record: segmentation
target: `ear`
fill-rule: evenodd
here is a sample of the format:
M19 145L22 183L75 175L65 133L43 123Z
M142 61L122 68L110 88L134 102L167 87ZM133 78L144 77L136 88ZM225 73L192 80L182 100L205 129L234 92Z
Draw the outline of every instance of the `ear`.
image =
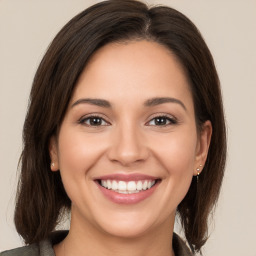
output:
M57 171L59 170L59 166L58 153L57 140L55 136L53 136L50 138L49 147L49 152L51 160L51 164L50 165L51 171Z
M202 171L206 161L210 144L211 140L212 132L212 125L210 121L208 119L203 125L198 136L198 140L197 145L195 163L194 170L194 174L195 176Z

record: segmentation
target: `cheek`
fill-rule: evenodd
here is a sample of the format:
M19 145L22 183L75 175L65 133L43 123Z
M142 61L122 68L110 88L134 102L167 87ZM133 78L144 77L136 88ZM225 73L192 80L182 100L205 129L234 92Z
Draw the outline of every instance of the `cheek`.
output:
M158 157L159 161L163 164L168 174L166 175L175 175L179 176L192 175L193 173L194 164L196 156L197 135L195 131L187 130L189 131L181 131L174 133L169 134L166 138L162 138L161 141L158 141L158 147L155 146L155 152Z
M159 147L155 148L155 154L157 155L158 161L163 167L165 171L163 182L166 188L166 189L163 195L163 202L169 201L169 210L175 208L182 201L186 194L190 186L193 175L193 173L196 156L197 134L195 130L188 129L178 132L174 132L168 135L168 138L164 139L158 143Z
M97 162L101 157L104 151L104 146L101 142L102 138L95 139L95 135L85 135L83 131L75 132L71 129L66 129L63 127L59 134L58 153L59 167L62 180L65 190L67 194L71 200L73 205L80 205L80 207L84 207L84 206L88 200L87 195L91 195L94 191L90 191L90 186L88 186L92 181L90 171ZM84 195L83 197L80 195Z
M67 130L63 130L63 132L60 132L59 139L59 146L58 150L59 154L59 166L61 173L63 179L68 179L72 180L79 179L85 179L89 178L87 174L89 171L98 160L101 156L103 151L104 151L104 147L102 143L100 143L100 137L99 141L95 141L95 136L90 136L86 135L82 132L74 132Z

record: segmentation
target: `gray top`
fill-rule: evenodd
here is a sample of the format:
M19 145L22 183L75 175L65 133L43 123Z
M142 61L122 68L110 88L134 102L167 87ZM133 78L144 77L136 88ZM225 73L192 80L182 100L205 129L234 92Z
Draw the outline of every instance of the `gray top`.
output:
M53 245L58 243L62 241L67 235L69 231L55 231L57 232L53 232L49 239L30 245L10 250L0 253L0 256L55 256L54 250L53 249ZM186 245L184 241L176 234L174 232L173 241L173 247L175 255L176 256L193 256L193 255Z

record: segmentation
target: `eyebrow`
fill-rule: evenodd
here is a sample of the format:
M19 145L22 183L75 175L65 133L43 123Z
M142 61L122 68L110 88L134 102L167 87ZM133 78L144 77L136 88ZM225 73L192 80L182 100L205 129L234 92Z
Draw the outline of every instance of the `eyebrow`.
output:
M157 97L146 100L144 103L144 106L149 107L151 107L166 103L174 103L178 104L182 106L184 110L187 110L183 102L175 98L167 97ZM71 105L71 108L77 105L82 104L88 104L95 105L100 107L111 108L111 104L109 101L102 99L87 98L83 98L78 100Z
M183 109L187 111L187 110L183 102L175 98L167 97L155 97L157 98L147 99L149 100L145 101L144 106L150 107L166 103L175 103L180 105L184 108Z
M98 106L108 108L112 107L111 106L110 102L106 100L100 99L85 98L81 98L83 99L80 99L73 103L71 107L73 107L79 104L84 103L85 103Z

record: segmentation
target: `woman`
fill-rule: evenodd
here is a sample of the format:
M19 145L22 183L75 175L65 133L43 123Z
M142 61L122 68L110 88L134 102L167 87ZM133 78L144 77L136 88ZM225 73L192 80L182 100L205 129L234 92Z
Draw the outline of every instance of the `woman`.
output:
M56 36L45 55L36 73L30 97L30 103L23 131L24 147L21 159L21 171L15 215L16 228L28 246L2 253L2 255L155 255L191 255L200 251L207 239L207 223L208 217L218 198L223 176L226 152L225 126L219 81L211 54L196 27L182 14L168 7L148 7L140 2L127 0L117 1L112 0L99 3L87 9L72 19ZM71 212L70 231L53 232L61 217L67 211ZM190 248L173 232L175 216L179 217L184 230L186 241Z

